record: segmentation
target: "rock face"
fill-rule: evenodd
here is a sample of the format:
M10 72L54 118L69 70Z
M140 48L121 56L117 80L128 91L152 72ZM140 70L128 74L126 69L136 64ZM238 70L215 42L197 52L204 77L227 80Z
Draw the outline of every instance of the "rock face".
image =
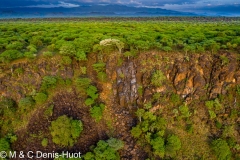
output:
M117 89L119 100L118 100L120 105L123 106L133 107L134 103L136 100L138 96L137 93L137 88L136 71L136 67L132 61L124 63L121 67L118 67L117 70Z
M114 136L127 142L123 151L120 152L123 159L146 159L146 153L137 145L136 140L131 136L130 129L137 124L135 113L138 107L142 107L145 102L149 102L153 97L154 94L167 95L174 93L179 95L186 102L203 97L214 99L220 94L227 94L229 88L240 84L240 66L235 54L225 52L214 55L206 54L194 54L189 57L185 57L177 54L169 55L165 53L151 52L149 53L141 53L138 57L129 59L122 57L123 61L121 65L117 65L117 58L110 58L106 60L106 73L109 81L104 84L98 81L95 71L91 70L92 64L97 63L97 58L90 58L97 55L89 55L89 62L81 66L87 66L87 76L91 79L93 84L97 86L101 96L100 97L101 102L105 103L110 119L114 119L110 127L114 128ZM60 76L65 79L75 77L75 75L80 69L79 63L74 63L68 66L60 66L56 60L42 61L35 60L38 62L31 64L18 62L8 66L0 66L0 90L0 96L10 97L17 102L28 93L39 89L43 76ZM97 127L91 132L96 132L95 136L89 135L94 137L85 146L96 143L100 139L104 139L108 129L103 121L102 127ZM151 81L152 75L156 70L160 70L164 75L166 80L162 84L162 86L152 86ZM79 105L74 103L67 103L62 106L66 110L58 110L63 114L68 111L72 116L72 110L75 110L74 106ZM71 97L67 94L61 98L67 102L68 98L77 100L78 94ZM87 110L73 116L77 117L80 115L89 115L87 107ZM164 108L164 105L157 105L152 108L152 112L160 108ZM17 68L23 68L23 73L16 73ZM54 102L54 105L61 106L65 101L59 101L59 104ZM79 107L85 104L83 99ZM86 123L90 123L86 117ZM91 122L93 126L98 124ZM87 151L87 146L83 151Z
M114 92L115 98L114 102L117 102L120 106L124 106L132 109L136 108L138 104L150 98L154 92L165 93L170 92L174 92L178 94L183 98L192 99L197 99L202 96L207 96L210 98L215 98L219 94L225 94L228 88L235 85L240 84L240 79L239 62L238 62L235 54L225 52L214 55L206 54L195 54L189 57L172 56L166 60L166 56L158 53L146 53L135 59L125 59L120 67L115 64L111 58L106 63L107 65L106 72L110 80L116 80L116 84L112 88ZM11 66L1 66L0 83L1 95L11 97L17 101L28 91L39 88L43 77L47 75L60 76L66 78L72 78L74 74L74 67L77 68L80 66L67 66L63 67L57 64L59 62L55 60L51 61L37 61L35 65L26 63L15 63ZM167 78L167 82L161 87L157 89L151 86L151 75L157 69L162 71ZM24 71L19 75L15 72L18 68L22 68ZM140 96L139 87L142 91ZM156 59L157 54L160 58Z

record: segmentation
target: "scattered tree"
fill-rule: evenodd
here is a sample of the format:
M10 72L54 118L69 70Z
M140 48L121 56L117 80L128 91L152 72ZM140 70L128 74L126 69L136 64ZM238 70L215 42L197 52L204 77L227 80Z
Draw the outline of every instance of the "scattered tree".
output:
M56 120L51 122L50 131L50 132L52 136L52 141L56 144L65 147L69 146L73 146L80 134L83 130L83 123L79 120L73 120L73 119L68 117L65 115L58 117Z

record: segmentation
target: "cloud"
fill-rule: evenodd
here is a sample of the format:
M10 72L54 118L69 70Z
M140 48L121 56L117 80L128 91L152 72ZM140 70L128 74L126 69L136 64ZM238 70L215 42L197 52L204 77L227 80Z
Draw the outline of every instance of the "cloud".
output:
M168 3L163 5L165 6L162 6L162 8L167 9L180 11L184 11L189 12L197 10L201 8L210 7L223 6L234 5L234 3L237 3L237 0L227 0L229 1L221 0L198 0L200 1L195 1L195 3L188 3L176 4L172 4Z
M60 1L59 4L60 2L59 7L71 8L75 7L79 7L80 5L77 4L67 3Z
M0 0L1 1L3 1L3 3L0 3L0 8L4 8L19 7L27 7L44 8L54 8L58 7L71 8L78 7L81 5L77 3L73 3L75 2L74 0L70 0L66 1L66 0L61 1L55 0L10 0Z
M55 8L59 7L70 8L78 7L81 5L70 3L68 3L60 1L59 0L58 4L42 4L34 5L26 6L27 7L45 8Z
M221 12L221 10L228 12L238 12L239 14L239 7L234 7L240 3L239 0L0 0L0 8L23 7L27 7L50 8L58 8L56 7L72 8L87 5L91 6L92 5L100 5L117 4L129 6L140 7L155 8L159 8L178 11L185 12L203 13L204 12Z

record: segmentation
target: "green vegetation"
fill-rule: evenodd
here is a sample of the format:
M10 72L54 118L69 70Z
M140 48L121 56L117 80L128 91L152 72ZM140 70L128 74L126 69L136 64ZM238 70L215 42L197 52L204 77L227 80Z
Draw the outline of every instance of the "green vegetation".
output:
M138 109L136 113L136 114L139 118L139 122L136 127L133 127L131 131L133 137L137 139L138 139L139 143L147 148L149 147L151 148L150 150L146 149L149 153L150 156L152 151L153 155L154 153L154 157L161 157L159 158L169 157L173 158L176 157L176 151L177 151L182 148L181 147L181 142L178 136L174 135L175 134L169 135L166 134L166 123L165 119L159 116L154 115L152 112L148 111L148 109L152 109L151 108L149 104L145 106L146 110L142 109Z
M50 132L52 136L52 141L56 144L62 146L73 146L83 129L83 125L81 121L79 120L74 120L71 118L69 118L65 115L58 117L56 120L51 122L50 131Z
M219 160L230 160L231 158L231 152L227 142L225 140L221 139L216 139L218 140L214 140L212 143L212 148L214 151L216 155Z
M164 81L166 80L166 78L163 73L159 70L158 70L154 72L152 76L151 81L152 84L157 87L161 87L162 86Z
M98 142L96 147L94 148L92 152L88 152L84 155L84 159L87 160L120 160L120 157L117 151L123 148L124 144L122 141L114 138L110 138L109 140L105 141L101 140Z
M42 81L41 88L40 90L43 91L43 92L48 90L49 89L54 89L55 88L57 83L57 79L55 77L51 76L45 76Z
M44 138L41 143L43 147L47 147L48 143L48 139L46 138Z
M5 51L1 53L0 57L0 61L3 63L7 63L13 60L20 58L24 57L23 56L18 50L5 50Z
M113 50L117 50L119 53L123 53L127 58L136 56L136 51L145 51L151 49L155 49L167 52L180 51L184 53L201 53L207 51L214 53L221 49L228 50L238 50L240 44L238 36L238 25L233 23L217 22L219 23L204 23L196 22L195 24L191 24L184 22L159 22L155 21L146 23L142 22L127 21L123 23L115 22L110 22L106 23L102 22L95 23L95 22L80 23L66 22L59 22L60 25L55 25L54 23L38 22L33 25L29 25L29 22L15 23L7 23L8 27L6 29L4 23L0 24L0 30L4 29L5 33L1 35L1 50L0 62L7 63L13 60L21 58L25 56L29 58L34 58L39 48L46 46L47 50L42 54L47 57L51 57L53 52L64 56L68 56L80 61L86 61L88 53L98 51L108 53ZM226 58L222 57L223 63L224 64L229 62ZM110 40L105 43L100 45L100 42L106 40ZM144 36L139 36L139 33L144 33ZM14 26L18 28L17 30L13 30ZM111 35L113 30L115 35ZM100 24L102 27L98 28ZM19 35L17 36L11 37L14 35ZM36 25L38 29L36 30Z
M88 78L77 78L74 82L75 85L77 90L78 90L79 94L84 95L86 94L86 90L89 86L91 82L92 81Z
M11 151L11 149L9 141L5 138L0 138L0 151L7 151L5 152Z
M32 147L38 150L43 150L47 152L67 150L73 152L78 150L84 153L83 159L96 160L113 159L145 159L149 160L162 159L240 159L240 142L239 127L240 105L239 65L240 59L240 37L239 21L204 22L195 21L197 17L191 22L181 22L185 17L178 17L180 21L174 22L157 21L158 17L152 21L133 21L129 19L125 21L109 21L108 17L101 21L84 21L77 19L71 20L51 21L47 19L37 21L32 19L0 22L0 150L25 150ZM107 137L117 137L120 139L112 138L106 140ZM204 21L210 19L203 16ZM64 156L58 160L66 160Z
M106 66L106 64L102 62L98 63L96 63L92 65L94 70L97 72L97 76L100 81L105 82L107 80L107 76L105 72L106 68L105 70Z
M22 98L19 102L20 113L21 112L23 114L30 111L32 109L33 109L35 103L32 97L25 97L27 98Z
M103 112L105 108L105 105L103 104L99 104L101 105L96 105L91 108L90 110L91 116L97 121L95 122L99 122L102 118Z
M88 96L88 97L85 102L86 105L89 106L90 106L96 102L94 101L98 98L97 89L95 86L90 85L87 89L86 92Z
M47 99L48 98L46 94L42 93L36 93L36 95L32 98L35 100L36 104L40 104L44 103Z

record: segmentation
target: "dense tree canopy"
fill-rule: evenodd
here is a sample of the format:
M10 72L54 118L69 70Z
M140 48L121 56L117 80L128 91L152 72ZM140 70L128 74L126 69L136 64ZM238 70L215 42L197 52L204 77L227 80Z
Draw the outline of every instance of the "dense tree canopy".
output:
M127 51L134 50L139 52L146 51L150 49L154 49L161 50L166 52L177 51L188 53L204 52L207 51L214 53L221 49L226 50L233 50L238 51L240 47L239 30L237 24L233 23L220 22L216 23L204 23L198 22L194 23L180 22L147 22L149 23L128 21L124 23L112 22L103 23L103 22L96 23L92 22L83 23L61 22L61 25L57 25L50 23L42 23L38 22L30 26L28 22L17 23L19 24L9 23L7 29L4 24L0 24L0 29L6 30L1 34L0 45L0 58L1 62L8 62L23 57L23 52L28 58L34 55L40 48L45 47L50 51L60 53L61 55L74 57L78 60L86 60L85 54L92 52L108 52L114 50L122 53L126 52L126 56L132 55ZM106 40L114 40L114 47L111 47L107 42L107 45L101 45L101 42ZM16 25L18 29L15 29Z
M51 122L50 130L51 136L52 134L52 139L54 143L59 145L62 146L73 146L83 129L83 123L79 120L73 120L73 119L68 117L65 115L58 117L56 120Z

